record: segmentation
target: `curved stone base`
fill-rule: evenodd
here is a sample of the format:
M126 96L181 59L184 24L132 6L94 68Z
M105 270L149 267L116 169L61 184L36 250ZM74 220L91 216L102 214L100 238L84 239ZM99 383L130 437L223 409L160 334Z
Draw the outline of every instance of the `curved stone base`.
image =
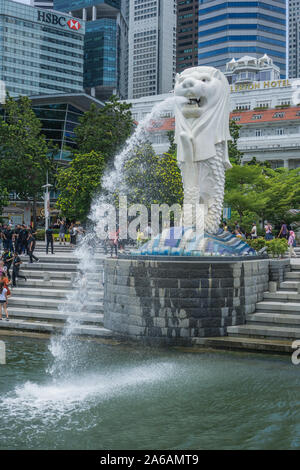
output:
M197 256L201 257L210 256L228 256L232 257L243 256L255 256L256 252L246 242L229 232L226 232L221 229L215 234L205 232L197 233L193 228L185 227L172 227L174 228L164 230L163 233L158 235L144 244L141 248L132 252L132 255L139 256L137 255L186 256Z
M245 323L245 316L255 311L255 303L263 299L263 292L268 290L270 274L274 275L274 269L278 271L284 269L288 260L276 261L276 268L273 261L267 259L240 261L202 261L198 258L190 258L190 260L168 260L167 256L155 260L133 259L105 259L104 322L104 326L118 335L137 340L142 340L150 343L173 344L190 344L192 337L226 336L227 327Z

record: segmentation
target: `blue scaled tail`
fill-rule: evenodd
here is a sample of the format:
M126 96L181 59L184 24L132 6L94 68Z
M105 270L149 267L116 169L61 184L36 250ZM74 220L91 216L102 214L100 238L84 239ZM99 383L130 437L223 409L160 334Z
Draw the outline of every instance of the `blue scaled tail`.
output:
M245 241L228 232L221 229L215 234L205 233L207 232L198 233L191 227L174 227L166 229L160 234L144 243L140 248L131 252L132 255L137 256L145 255L146 256L154 255L171 256L252 256L257 254L255 250L248 245Z

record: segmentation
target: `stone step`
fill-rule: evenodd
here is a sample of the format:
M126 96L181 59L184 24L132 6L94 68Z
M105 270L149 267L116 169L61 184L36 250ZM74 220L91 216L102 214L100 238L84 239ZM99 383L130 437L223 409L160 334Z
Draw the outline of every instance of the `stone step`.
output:
M13 306L13 307L18 306L29 308L39 308L52 309L56 310L62 305L70 311L77 311L75 310L82 304L78 304L73 301L71 302L64 299L51 299L53 298L45 299L33 297L13 297L13 296L9 298L8 307ZM84 310L88 312L92 311L102 313L103 309L103 302L91 301L93 302L87 302Z
M29 321L21 319L11 319L7 322L4 318L0 323L0 329L4 329L40 332L41 333L64 333L64 325L60 324L40 321ZM109 330L103 327L95 325L80 325L72 328L72 333L73 335L97 337L106 338L113 338L113 333Z
M24 263L20 266L23 271L27 270L34 271L36 270L41 271L53 271L62 270L66 272L76 272L77 268L77 264L73 263L49 263L36 262L32 263Z
M49 271L35 270L27 269L23 270L23 264L20 270L20 274L26 276L28 280L35 279L42 279L44 278L44 274L45 272L49 273L51 281L52 280L71 280L74 275L74 272L56 271Z
M264 292L264 300L280 301L284 301L289 302L289 301L296 302L300 302L300 293L295 292L291 291L278 291L273 293L269 292Z
M27 282L20 278L18 282L18 287L40 288L55 289L64 290L68 292L74 288L71 280L54 280L46 281L42 278L28 278ZM88 281L88 288L93 288L98 290L103 291L103 286L102 282Z
M198 348L206 347L204 348L222 349L242 351L249 351L254 352L290 354L295 350L291 348L292 343L290 340L268 339L244 337L236 337L225 337L193 338L192 342L194 347Z
M262 325L269 326L267 325L280 326L291 326L300 327L300 316L296 315L283 313L283 314L276 313L262 312L258 312L250 315L246 315L246 324L252 324L256 323Z
M256 312L263 311L273 312L276 313L287 312L291 312L296 314L300 314L300 303L295 302L291 302L269 301L261 301L256 304Z
M289 291L297 290L300 285L300 278L299 281L284 281L279 284L279 286L280 290Z
M61 264L74 264L78 265L79 261L80 261L76 256L72 255L73 256L63 255L59 256L50 254L48 255L37 253L36 255L39 259L39 263L47 263L54 264L52 263ZM102 266L104 262L105 258L106 257L100 256L96 256L93 258L93 262L98 265ZM29 257L27 256L23 256L23 255L20 257L23 262L24 263L29 264Z
M35 256L39 259L39 263L47 263L54 264L52 263L59 264L78 264L78 259L74 256L69 256L63 255L64 256L48 255L41 254L37 252L34 252ZM29 264L29 257L25 255L20 256L20 257L24 265L25 264ZM36 264L36 262L33 263Z
M300 339L300 328L289 326L291 327L276 326L270 325L266 326L264 325L250 324L245 325L231 326L227 328L228 336L249 337L261 337L269 339L275 338L279 339L288 340L295 340Z
M292 271L285 273L285 279L286 281L291 280L296 280L300 281L300 271Z
M20 318L40 320L47 320L65 322L70 318L76 321L84 323L91 323L96 324L103 325L103 314L97 313L78 314L70 312L63 313L58 311L34 308L13 307L9 306L8 310L10 318Z
M53 271L55 270L47 271L38 270L24 269L26 270L20 269L20 274L26 276L28 280L33 279L37 280L39 279L43 279L46 272L48 277L49 274L51 280L72 280L76 275L77 271L68 272L63 270L61 271ZM102 282L103 275L103 271L100 271L96 273L88 273L86 276L87 280L93 280L97 282L98 278Z
M26 297L37 296L41 298L45 298L66 299L66 296L73 291L68 291L56 289L39 288L23 287L15 287L11 289L12 295L11 299L17 297L21 297L25 299ZM89 298L96 300L101 300L101 295L97 290L94 292L89 292Z

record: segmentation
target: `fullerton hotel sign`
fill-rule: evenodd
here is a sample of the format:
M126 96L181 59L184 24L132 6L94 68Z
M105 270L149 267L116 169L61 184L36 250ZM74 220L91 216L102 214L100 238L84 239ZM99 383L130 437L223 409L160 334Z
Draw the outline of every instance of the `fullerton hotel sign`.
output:
M230 85L231 92L235 92L248 91L260 89L267 89L278 88L291 87L292 83L287 79L282 79L284 80L265 81L248 83L244 84L238 84Z

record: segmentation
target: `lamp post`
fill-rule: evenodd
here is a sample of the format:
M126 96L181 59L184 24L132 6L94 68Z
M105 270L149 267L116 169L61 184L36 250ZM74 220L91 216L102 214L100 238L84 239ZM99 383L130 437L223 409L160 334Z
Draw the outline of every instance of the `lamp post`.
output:
M52 187L52 184L49 184L48 181L48 173L47 171L46 184L42 186L44 189L44 207L45 227L45 232L49 227L50 207L50 197L49 188ZM45 236L46 238L46 233Z

